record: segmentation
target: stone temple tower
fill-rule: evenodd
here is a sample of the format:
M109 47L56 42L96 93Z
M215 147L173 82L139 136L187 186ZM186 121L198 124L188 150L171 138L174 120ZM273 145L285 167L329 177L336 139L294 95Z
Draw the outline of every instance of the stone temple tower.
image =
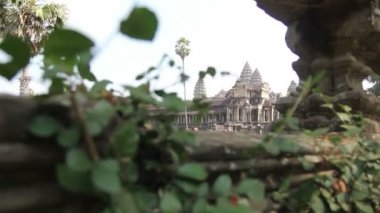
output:
M258 69L254 69L256 70L252 73L251 78L250 80L253 85L256 85L261 86L262 82L263 84L262 79L262 77Z
M21 96L32 96L33 94L33 90L29 88L29 84L31 80L31 78L28 74L26 70L23 70L21 75L18 79L20 83L19 94Z
M207 97L206 94L206 90L203 79L199 79L196 83L194 90L194 99L203 99Z
M251 80L252 71L248 63L249 62L246 62L242 71L239 79L240 79L241 82L245 84L249 84Z
M296 82L292 80L287 90L287 94L288 96L292 93L296 91L297 87L297 86Z

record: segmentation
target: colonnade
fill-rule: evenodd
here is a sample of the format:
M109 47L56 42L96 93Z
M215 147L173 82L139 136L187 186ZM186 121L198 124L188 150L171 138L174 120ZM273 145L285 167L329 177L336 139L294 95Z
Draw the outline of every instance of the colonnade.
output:
M199 117L199 114L188 114L188 123L191 125L195 125L201 123L212 123L223 124L227 121L226 117L226 113L211 113L206 116ZM176 115L175 120L175 124L185 124L185 114L183 113Z
M253 108L255 109L239 106L233 106L227 108L227 121L230 122L247 122L252 123L271 122L279 118L279 113L273 108L275 107L263 107Z
M269 107L257 108L253 109L239 106L235 106L231 107L227 107L225 112L214 113L210 113L205 116L199 117L199 114L195 113L188 113L188 121L189 125L210 124L216 124L235 123L233 122L242 123L269 123L279 118L279 112L274 109L274 107ZM181 113L176 115L175 120L175 124L185 124L185 113Z

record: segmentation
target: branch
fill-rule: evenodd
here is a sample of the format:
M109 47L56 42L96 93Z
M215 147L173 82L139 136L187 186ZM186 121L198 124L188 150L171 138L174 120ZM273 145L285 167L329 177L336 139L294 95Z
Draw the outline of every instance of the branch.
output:
M91 136L86 123L85 120L83 112L77 101L75 96L75 92L71 90L70 93L70 98L72 105L73 108L77 118L82 132L84 136L87 148L89 153L91 157L94 161L98 161L99 159L99 154L96 147L95 143L92 137Z

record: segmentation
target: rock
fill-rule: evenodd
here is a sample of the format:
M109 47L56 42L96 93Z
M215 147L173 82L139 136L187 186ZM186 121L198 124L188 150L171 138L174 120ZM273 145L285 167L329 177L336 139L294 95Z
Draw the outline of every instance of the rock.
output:
M288 46L299 58L292 66L302 82L310 77L314 77L324 71L322 78L316 83L316 87L325 95L331 96L334 104L343 103L354 109L354 113L362 113L378 120L380 114L379 107L380 101L376 98L365 93L362 87L363 80L373 73L380 74L380 48L380 10L378 0L371 1L367 0L261 0L256 0L258 6L271 16L285 24L288 28L286 36L286 42ZM314 98L306 97L295 115L301 119L305 119L303 123L307 126L313 126L314 121L322 118L315 115L325 116L325 112L316 106L316 101L310 101ZM279 103L279 110L283 113L291 105L288 100ZM314 118L307 118L311 114ZM316 129L320 125L314 125ZM309 96L314 96L311 92Z

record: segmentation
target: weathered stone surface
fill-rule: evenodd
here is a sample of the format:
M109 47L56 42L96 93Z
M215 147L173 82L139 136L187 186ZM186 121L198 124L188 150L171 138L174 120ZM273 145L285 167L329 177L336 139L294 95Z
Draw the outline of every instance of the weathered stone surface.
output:
M322 71L326 72L316 86L326 95L332 96L333 104L341 103L351 106L356 112L360 112L376 120L380 114L379 108L380 100L363 92L362 83L365 78L374 73L380 74L380 27L380 7L379 0L282 0L256 0L258 6L270 15L284 23L288 28L285 40L290 50L299 56L298 60L292 64L300 80L305 80L311 76L315 76ZM318 118L313 125L308 116L319 114L324 117L326 112L315 106L316 102L307 97L301 105L296 115L302 119L309 119L308 126L318 127ZM282 102L286 105L278 108L284 112L290 104L288 100ZM323 118L320 122L326 122Z

